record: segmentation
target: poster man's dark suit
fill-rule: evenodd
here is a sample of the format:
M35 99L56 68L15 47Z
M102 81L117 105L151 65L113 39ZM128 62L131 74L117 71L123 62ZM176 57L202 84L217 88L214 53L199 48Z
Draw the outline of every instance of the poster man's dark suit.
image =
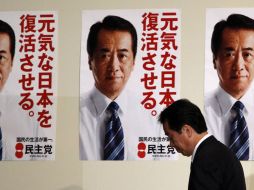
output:
M201 143L197 150L193 161L191 165L191 169L189 181L189 185L188 189L191 190L246 190L244 175L242 167L240 163L230 150L224 145L218 141L212 136L210 136Z

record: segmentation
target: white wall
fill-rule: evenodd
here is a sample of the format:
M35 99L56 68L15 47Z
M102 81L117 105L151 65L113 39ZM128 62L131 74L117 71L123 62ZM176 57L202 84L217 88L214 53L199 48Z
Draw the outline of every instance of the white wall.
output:
M254 7L254 0L206 0L194 0L190 1L182 0L82 0L43 0L39 1L29 0L1 0L0 11L35 10L54 10L58 11L59 17L59 56L58 74L59 80L58 89L58 111L56 149L56 161L29 162L21 161L6 161L0 163L0 189L7 190L22 189L33 190L109 190L113 189L130 190L138 190L142 189L151 190L169 189L180 190L187 189L188 182L190 158L180 157L179 161L163 161L157 162L145 161L137 162L133 161L123 162L79 162L78 141L79 117L79 75L80 53L81 25L81 11L87 9L117 9L174 8L181 9L182 25L182 30L181 43L182 47L181 96L189 99L194 102L203 109L204 80L205 42L205 14L206 8L234 8ZM254 162L242 162L244 168L248 190L254 189Z

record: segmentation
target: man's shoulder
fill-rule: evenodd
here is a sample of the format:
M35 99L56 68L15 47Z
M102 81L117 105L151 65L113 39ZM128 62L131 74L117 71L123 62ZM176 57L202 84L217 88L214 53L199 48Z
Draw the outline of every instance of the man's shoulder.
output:
M91 104L92 103L91 96L92 96L91 93L93 92L90 91L88 92L87 92L80 94L80 108L85 107Z
M5 96L1 96L0 107L1 111L8 112L6 113L11 114L13 115L18 113L18 115L23 115L21 114L25 112L26 111L21 108L23 107L19 105L20 101L22 100L20 96L14 95L3 95Z
M202 160L208 161L210 160L213 162L221 163L222 162L230 162L235 159L233 154L224 144L217 140L214 136L211 136L205 140L200 146L200 150L198 151L197 152L197 157L199 161Z
M206 93L205 94L204 98L205 102L205 105L206 107L214 105L215 102L217 102L216 95L217 97L217 90L214 90L210 91Z
M136 92L129 89L127 89L121 93L124 93L125 99L127 103L127 107L128 111L134 114L143 115L147 115L147 111L143 106L141 102L142 102L142 97L141 93L140 95Z
M214 91L211 91L205 94L204 111L204 115L206 119L211 118L213 120L217 118L221 113L221 107L220 103L218 99L218 91L216 90L212 90Z
M207 138L203 143L202 151L199 151L195 157L192 166L192 171L199 172L202 176L207 174L210 178L212 176L217 179L217 184L224 184L220 186L222 189L226 189L222 187L227 187L227 189L239 189L243 189L244 185L244 176L241 164L240 162L227 147L218 141L212 136ZM236 188L231 188L235 186ZM237 187L242 187L238 188Z
M98 98L98 97L94 91L95 90L90 90L92 91L89 91L80 95L80 113L83 119L84 118L96 117L96 116L98 113L100 106L103 101L104 100L100 100L101 97Z

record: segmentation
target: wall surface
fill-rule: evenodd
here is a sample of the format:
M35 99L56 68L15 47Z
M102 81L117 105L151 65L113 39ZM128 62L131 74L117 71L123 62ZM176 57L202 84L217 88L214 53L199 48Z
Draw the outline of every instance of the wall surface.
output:
M6 1L2 0L0 11L37 10L51 10L58 11L59 21L59 51L58 56L59 60L58 71L58 104L56 148L56 161L50 161L27 162L23 161L6 161L0 163L0 177L1 181L0 188L4 190L24 189L29 190L106 190L113 189L130 190L143 189L150 190L155 189L159 190L166 189L182 190L187 189L188 182L190 158L180 156L180 159L176 161L167 161L153 162L149 161L103 162L94 161L84 162L79 161L78 139L79 125L79 75L80 53L81 25L81 14L82 10L98 9L141 9L172 8L181 9L182 29L181 43L182 49L181 92L181 96L189 99L194 102L201 108L203 108L204 83L205 35L205 18L206 8L241 8L254 7L254 0L215 0L211 1L207 0L194 0L190 1L182 0L130 0L126 1L120 0L109 0L105 1L95 0L77 0L73 1L65 0L43 0L39 1L27 0L12 0ZM241 163L243 164L248 190L254 189L254 162L250 161Z

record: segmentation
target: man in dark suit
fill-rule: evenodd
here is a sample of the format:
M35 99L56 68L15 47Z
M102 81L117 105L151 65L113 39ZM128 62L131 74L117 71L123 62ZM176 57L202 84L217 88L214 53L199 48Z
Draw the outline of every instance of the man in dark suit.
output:
M191 170L189 180L189 190L246 190L245 180L243 170L240 162L228 148L212 136L207 133L207 127L203 115L198 107L186 99L182 99L175 102L162 111L159 117L159 121L162 123L165 134L169 137L171 146L175 147L177 151L185 156L192 156Z

